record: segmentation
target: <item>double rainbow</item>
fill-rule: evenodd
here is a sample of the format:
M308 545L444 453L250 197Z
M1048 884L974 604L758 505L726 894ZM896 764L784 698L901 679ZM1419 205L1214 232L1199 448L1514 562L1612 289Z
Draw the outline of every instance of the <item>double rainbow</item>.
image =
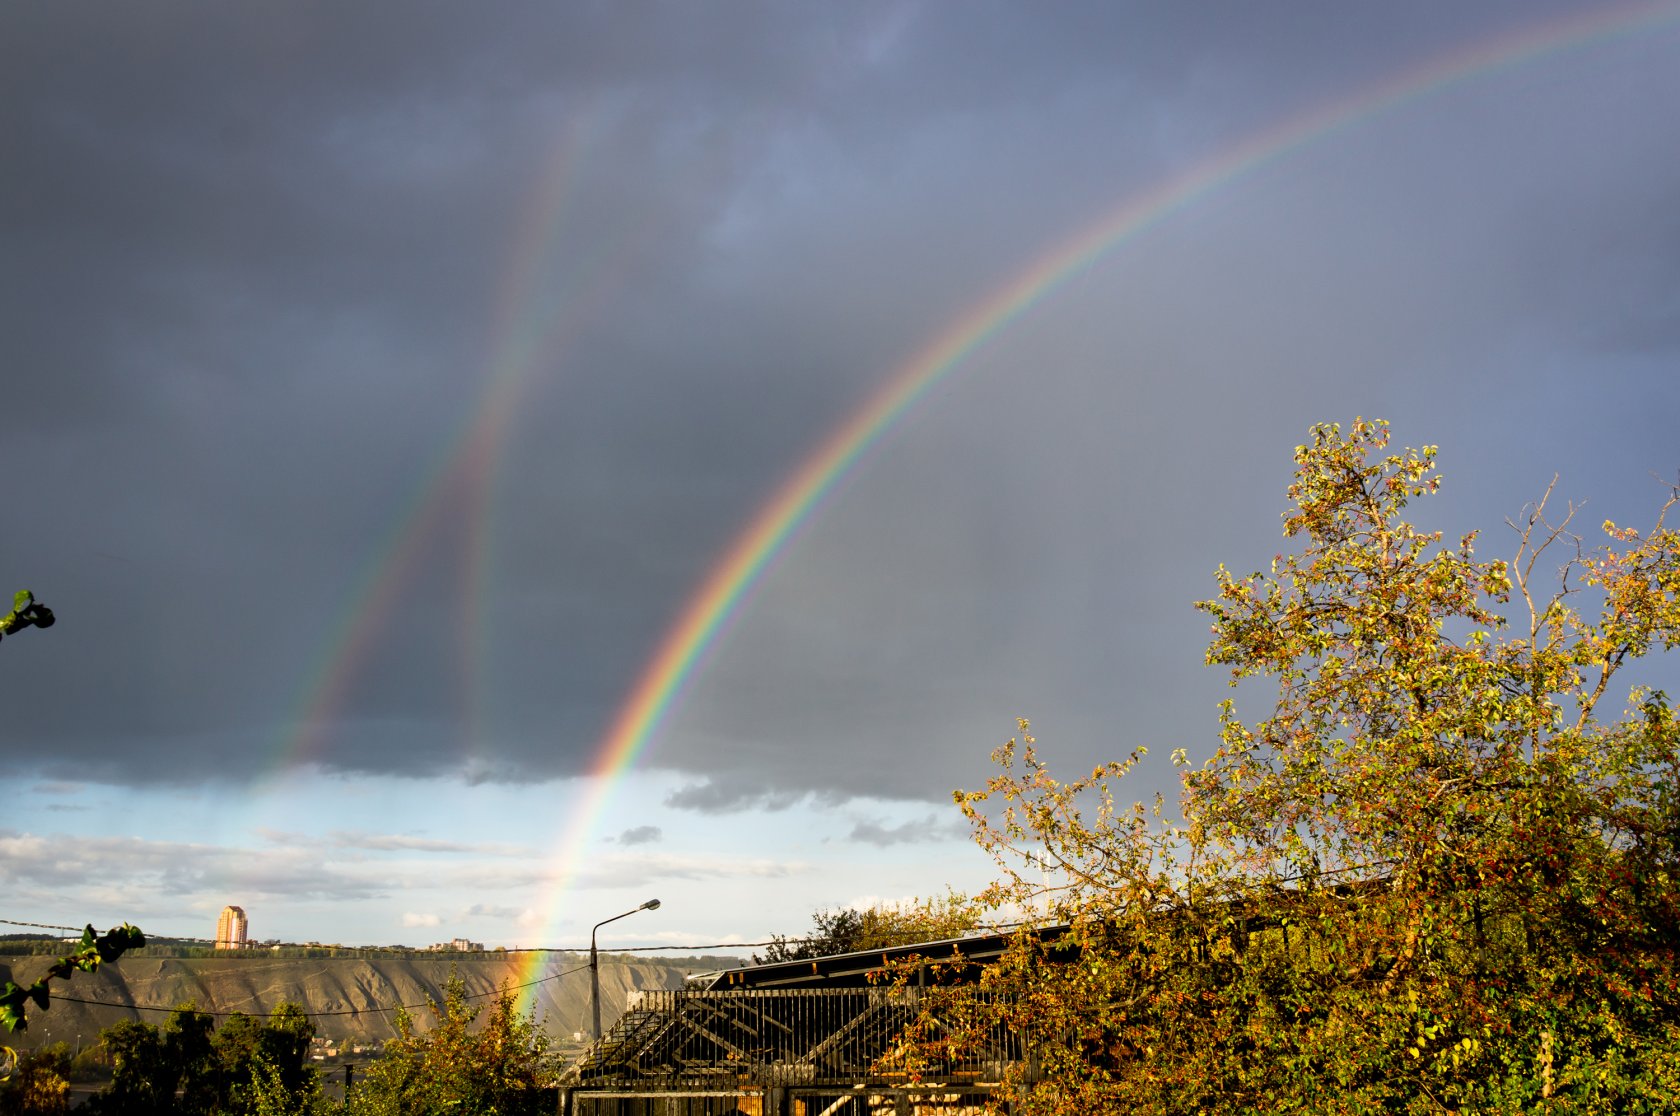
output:
M1562 53L1670 26L1680 20L1680 4L1670 2L1613 6L1501 35L1434 57L1251 135L1148 190L1127 198L1107 215L1033 261L1024 271L950 323L813 450L749 521L680 611L614 716L587 772L590 780L558 846L546 922L538 940L546 940L617 781L660 730L752 589L839 484L902 417L929 396L977 349L1100 258L1195 203L1312 144L1447 88ZM358 573L337 626L324 642L327 652L306 676L290 726L277 744L281 767L318 759L325 745L323 728L336 717L359 663L396 602L405 578L457 492L477 511L467 544L463 653L471 675L482 660L476 605L488 555L490 491L512 416L533 369L551 365L624 282L643 240L576 273L595 276L589 290L567 290L569 311L549 317L530 312L562 228L581 136L574 132L562 145L520 229L524 252L509 272L487 386L475 413L432 463L386 539ZM548 962L543 953L531 953L519 983L536 979Z

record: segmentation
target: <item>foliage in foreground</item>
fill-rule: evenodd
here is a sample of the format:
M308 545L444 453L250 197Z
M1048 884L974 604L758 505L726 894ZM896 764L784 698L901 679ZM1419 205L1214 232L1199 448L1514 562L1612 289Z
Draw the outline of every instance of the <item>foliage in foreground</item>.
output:
M102 1032L101 1041L114 1069L110 1085L92 1098L81 1111L91 1114L213 1116L302 1116L320 1109L320 1077L307 1058L315 1027L297 1004L278 1004L267 1020L236 1013L217 1029L214 1018L186 1004L176 1009L161 1028L140 1021L122 1021Z
M85 927L77 952L59 958L42 977L29 986L19 986L9 979L0 990L0 1020L9 1032L28 1030L27 1006L31 1003L44 1012L50 1004L51 980L67 981L78 971L93 973L104 963L115 961L128 951L145 945L145 937L139 929L126 923L120 927L113 928L105 934L96 936L91 925ZM0 1082L5 1081L20 1062L19 1054L9 1046L0 1046Z
M941 1004L974 1025L926 1035L927 1054L984 1057L973 1046L999 1021L1026 1035L1034 1056L1013 1066L1007 1086L1017 1114L1251 1112L1671 1112L1680 1091L1680 723L1662 690L1631 687L1624 712L1610 712L1611 683L1622 669L1680 642L1680 536L1662 520L1646 533L1605 522L1606 544L1591 550L1572 532L1573 507L1550 519L1544 498L1521 521L1515 562L1479 561L1473 534L1448 547L1401 518L1409 501L1435 491L1434 448L1388 454L1385 424L1356 422L1348 433L1323 425L1299 448L1284 532L1299 548L1246 578L1219 569L1208 662L1277 687L1270 715L1251 723L1223 704L1220 748L1200 769L1185 771L1178 821L1161 801L1117 808L1115 790L1138 756L1065 783L1053 778L1026 731L995 754L1003 773L957 799L1003 874L986 899L1070 923L1072 952L1051 953L1027 932L986 979L993 1005Z
M0 1021L10 1031L28 1031L26 1010L28 1003L33 1002L39 1010L46 1010L50 1002L50 982L55 979L67 981L78 971L93 973L104 963L114 962L126 952L144 946L146 939L139 929L126 923L97 936L91 925L86 926L76 952L60 957L42 977L29 986L19 986L8 980L0 991Z
M320 1074L308 1057L315 1026L297 1004L280 1004L267 1019L235 1013L217 1028L214 1018L188 1004L176 1009L162 1026L124 1020L103 1031L99 1040L113 1071L110 1083L80 1110L95 1116L302 1116L343 1111L362 1116L427 1116L468 1113L514 1116L552 1112L557 1101L548 1039L531 1016L518 1014L515 994L504 988L484 1011L469 1004L463 981L454 977L445 985L443 1002L431 1004L432 1027L422 1030L405 1010L397 1012L397 1035L357 1079L344 1109L323 1100ZM42 1116L68 1111L69 1051L61 1044L23 1054L10 1081L0 1083L0 1112Z
M12 1070L0 1084L0 1111L12 1116L58 1116L69 1111L71 1056L67 1043L55 1043L17 1054Z
M548 1039L532 1016L518 1013L516 994L505 986L489 1005L486 1019L474 1029L481 1009L468 1003L464 982L456 976L444 986L444 1002L429 1005L433 1021L430 1030L420 1031L406 1010L399 1011L396 1021L397 1036L387 1043L382 1056L352 1092L348 1110L356 1116L431 1116L448 1113L492 1113L507 1116L553 1112L556 1104Z
M813 931L803 938L775 935L764 955L753 955L753 964L801 960L957 937L980 927L982 911L963 897L953 894L940 898L859 909L846 907L813 912Z
M33 627L44 629L52 627L56 620L52 610L35 599L32 592L24 589L14 593L14 604L9 612L0 616L0 638Z

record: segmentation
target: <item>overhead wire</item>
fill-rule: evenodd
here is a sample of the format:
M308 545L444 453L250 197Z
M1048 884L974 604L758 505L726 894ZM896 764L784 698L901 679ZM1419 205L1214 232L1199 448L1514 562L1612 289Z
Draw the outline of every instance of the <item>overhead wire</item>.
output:
M780 937L765 941L704 944L616 947L611 954L731 949L812 943L828 940L820 937ZM393 947L373 947L330 945L318 943L272 943L270 948L334 949L352 953L381 953L424 960L428 950ZM51 999L68 1003L117 1008L139 1012L175 1012L177 1007L95 999L56 992ZM371 1006L367 1007L303 1012L308 1018L321 1018L380 1014L393 1011L420 1009L431 1005L424 1003ZM519 985L498 987L495 991L465 995L464 1000L481 999L534 987L591 968L585 963ZM442 951L488 957L541 952L582 954L585 948L551 947L522 947L500 950L468 951ZM154 935L148 937L148 945L216 945L213 939ZM84 929L66 925L0 918L0 924L40 929L78 932ZM193 1008L198 1014L219 1018L252 1013L235 1011L210 1011ZM228 950L228 959L257 952L253 950ZM310 959L351 961L359 958L348 956ZM602 963L610 965L625 963L608 960Z
M562 947L522 947L472 951L436 951L403 947L347 946L336 944L267 942L268 948L330 949L356 953L381 953L417 959L432 951L488 957L533 953L583 953L584 948ZM821 936L786 937L757 942L733 942L692 945L669 945L616 947L611 953L667 952L730 949L812 943L829 940ZM376 1014L429 1007L434 1001L423 1003L375 1006L319 1011L303 1011L307 1018L323 1018ZM592 967L586 963L514 986L502 986L493 991L463 995L462 1000L475 1000L516 992L568 976ZM114 1007L137 1012L174 1012L179 1008L99 1000L58 993L52 999L92 1006ZM0 924L77 933L84 929L60 924L0 918ZM148 944L218 945L214 939L153 935ZM1014 922L977 926L968 932L1019 929L1032 923ZM203 1011L193 1008L199 1014L218 1018L250 1013L234 1011ZM1328 877L1342 875L1368 866L1355 866L1319 874ZM253 950L228 950L229 960ZM311 960L358 960L354 957L311 958ZM624 964L608 960L606 964Z
M590 947L586 945L572 946L501 947L481 950L437 950L413 947L349 945L338 943L270 941L255 947L227 951L231 956L272 949L331 949L354 953L381 953L405 957L423 956L433 952L490 956L537 953L586 953ZM764 941L735 941L695 944L672 944L611 947L611 953L652 953L657 952L690 953L706 950L759 948L780 945L814 944L831 940L825 935L780 936ZM216 939L147 933L148 945L216 946ZM0 924L81 933L84 928L0 918ZM967 933L1015 929L1028 924L1023 921L980 925ZM321 958L327 960L352 960L357 958Z
M491 956L538 953L585 953L590 946L498 947L494 949L464 950L310 942L266 941L257 946L228 951L230 955L247 954L258 949L328 949L356 953L380 953L408 957L435 952ZM776 936L769 940L748 942L736 941L695 944L673 944L612 947L611 953L691 952L715 949L740 949L825 942L832 939L823 935ZM1391 867L1393 862L1376 862L1326 870L1275 877L1273 883L1292 883L1307 879L1324 880ZM149 945L217 946L218 939L177 935L147 934ZM1007 931L1042 924L1042 919L977 924L956 937L979 933ZM81 934L84 927L0 918L0 924ZM320 958L330 960L356 958Z

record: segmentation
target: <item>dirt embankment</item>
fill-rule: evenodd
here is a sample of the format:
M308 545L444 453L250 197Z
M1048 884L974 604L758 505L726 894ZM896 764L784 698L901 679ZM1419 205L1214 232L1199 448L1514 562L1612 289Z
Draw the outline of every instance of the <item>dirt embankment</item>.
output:
M542 981L524 990L521 1006L534 1006L545 1029L558 1038L589 1030L590 992L586 955L548 953L534 970L523 955L448 959L423 957L287 959L251 955L208 959L150 958L142 954L128 956L94 974L77 973L71 981L52 981L51 1009L43 1013L31 1007L29 1033L13 1037L13 1046L60 1041L88 1045L101 1030L122 1019L140 1019L160 1025L174 1006L191 1001L203 1012L266 1015L280 1002L298 1002L313 1017L319 1034L342 1040L380 1042L392 1035L396 1009L404 1004L423 1026L430 1022L426 1001L443 999L442 987L453 972L460 974L469 995L490 999L501 985ZM600 975L603 1023L608 1026L621 1013L628 993L635 990L681 988L685 974L726 964L719 958L646 959L611 956L601 958ZM33 983L53 960L47 957L0 957L0 982Z

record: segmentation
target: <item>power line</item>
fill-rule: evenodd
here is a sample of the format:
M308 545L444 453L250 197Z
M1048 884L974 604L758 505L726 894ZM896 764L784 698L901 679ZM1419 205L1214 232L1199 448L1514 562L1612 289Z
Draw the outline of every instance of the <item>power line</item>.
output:
M431 952L466 953L483 956L541 953L586 953L588 945L567 946L509 947L487 950L440 950L386 946L366 946L311 942L270 942L260 949L331 949L362 953L381 953L404 957L413 957ZM824 936L780 936L767 941L632 946L612 947L611 953L691 952L717 949L743 949L795 944L813 944L831 940ZM148 934L148 945L217 945L216 939L153 934ZM81 933L84 928L0 918L0 924ZM1028 923L1014 922L979 925L964 933L995 931L1019 928ZM231 955L258 952L255 948L224 951ZM324 960L352 960L356 958L320 958Z
M432 950L408 947L353 945L334 943L277 941L260 946L225 951L231 954L255 952L259 949L331 949L363 953L382 953L397 956L423 955L429 952L466 953L487 955L545 953L586 953L588 945L568 946L507 947L482 950ZM781 943L812 943L828 939L818 937L784 937L766 941L613 947L612 953L647 952L672 952L763 947ZM147 945L173 945L216 946L216 939L147 933ZM83 928L0 918L0 924L70 932L79 934Z
M50 924L14 920L0 918L0 923L17 926L44 929L73 931L79 933L82 928Z

